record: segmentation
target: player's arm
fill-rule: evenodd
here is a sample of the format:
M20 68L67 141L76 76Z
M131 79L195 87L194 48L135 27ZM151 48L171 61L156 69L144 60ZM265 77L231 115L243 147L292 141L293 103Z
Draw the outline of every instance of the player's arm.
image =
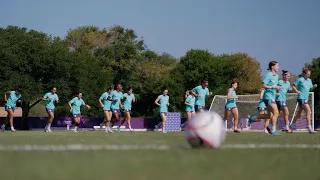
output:
M265 84L263 84L262 88L269 89L276 89L276 90L280 89L280 87L276 85L274 86L269 86Z
M48 101L49 99L47 94L45 94L42 99L44 101Z
M298 79L293 83L292 88L297 94L301 94L301 93L297 88L300 82L300 80Z
M4 95L4 101L7 102L8 101L7 97L8 93L9 95L11 91L6 91Z
M261 89L259 98L260 98L261 101L263 98L264 93L264 89Z
M187 98L184 103L184 104L189 106L193 106L194 105L189 103L189 102L191 98Z
M82 105L87 107L88 109L92 108L88 105L82 100Z
M196 93L195 88L192 90L191 89L191 93L196 97L200 97L200 95Z
M136 101L134 94L133 97L132 102L135 103Z
M73 107L72 109L72 103L71 105L72 101L72 100L68 102L68 104L70 108L70 112L72 112Z
M104 106L101 100L101 96L98 100L99 103L102 108L104 107Z
M301 93L297 88L296 85L292 85L292 89L298 94L302 94Z
M57 95L54 100L55 100L55 103L59 103L59 99Z
M160 96L158 96L154 103L158 106L161 106L161 104L159 104Z

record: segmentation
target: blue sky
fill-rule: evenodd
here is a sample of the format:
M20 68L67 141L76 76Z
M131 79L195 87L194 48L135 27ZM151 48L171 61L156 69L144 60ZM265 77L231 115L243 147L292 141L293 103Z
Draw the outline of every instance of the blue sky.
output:
M307 62L311 62L312 58L320 56L320 0L314 0L111 0L57 0L53 1L39 0L0 0L0 26L17 25L45 32L54 36L64 37L68 29L83 25L96 25L102 27L108 27L112 25L121 25L135 30L139 37L143 37L149 48L159 53L167 52L176 57L183 56L188 49L195 48L206 49L217 54L226 53L245 52L261 62L261 68L265 70L269 61L274 60L280 62L280 67L296 74L300 73L302 65Z

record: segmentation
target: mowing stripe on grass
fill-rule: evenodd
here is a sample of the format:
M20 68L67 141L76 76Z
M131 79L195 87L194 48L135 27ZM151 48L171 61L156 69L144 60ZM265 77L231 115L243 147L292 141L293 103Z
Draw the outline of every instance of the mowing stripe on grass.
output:
M158 145L91 145L73 144L68 145L0 145L0 151L74 151L97 150L164 150L185 149L191 149L187 146L180 146ZM223 149L320 149L320 144L225 144L219 148Z

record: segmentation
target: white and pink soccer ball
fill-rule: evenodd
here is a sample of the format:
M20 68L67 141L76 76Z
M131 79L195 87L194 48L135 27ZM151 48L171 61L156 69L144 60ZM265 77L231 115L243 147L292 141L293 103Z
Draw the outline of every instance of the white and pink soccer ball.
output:
M219 148L222 143L224 142L225 136L225 124L220 115L214 112L210 111L204 111L206 112L201 112L199 113L195 116L188 122L186 124L185 132L186 138L190 145L194 148L205 146L207 146L211 148Z

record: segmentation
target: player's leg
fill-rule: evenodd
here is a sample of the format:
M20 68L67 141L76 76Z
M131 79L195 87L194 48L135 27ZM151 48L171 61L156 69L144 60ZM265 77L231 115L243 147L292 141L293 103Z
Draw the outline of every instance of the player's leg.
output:
M234 125L234 132L236 133L240 133L240 130L239 132L238 128L239 114L238 109L239 108L235 107L231 109L232 115L233 113Z
M264 128L264 133L268 134L271 133L271 129L269 127L270 119L265 119ZM267 114L268 113L265 109L261 109L263 110L259 111L260 114Z
M167 114L166 113L162 113L160 114L162 122L161 124L162 126L162 132L165 133L166 133L165 129L165 125L167 118Z
M51 129L51 125L54 118L54 114L53 110L47 109L48 116L48 120L47 124L45 128L45 132L52 132Z
M126 111L128 112L125 112L126 119L128 124L129 129L132 133L133 130L131 126L131 117L130 110Z
M103 110L104 118L103 122L100 123L100 129L101 131L104 125L105 127L106 132L107 130L107 125L106 127L108 113L107 112L106 110Z
M1 130L4 132L5 131L5 127L8 123L10 118L9 116L10 116L8 112L7 115L5 119L3 124L1 126Z
M297 101L298 105L298 109L296 114L291 125L291 129L295 129L295 124L298 119L300 119L304 111L303 107L304 103L302 102L305 102L301 99L298 99Z
M130 113L129 110L125 109L124 112L124 116L122 120L118 126L118 132L120 132L121 125L123 125L127 120L128 122L129 128L131 131L131 124L129 122Z
M289 127L289 111L288 107L284 106L286 107L282 107L282 111L284 116L284 120L285 126L284 131L288 133L292 133L292 131Z
M10 127L12 132L16 132L16 131L13 125L14 110L14 108L8 108L7 110L8 116Z
M186 112L187 118L187 122L191 120L192 116L192 112L188 111Z
M271 134L276 135L280 134L276 131L277 118L278 120L279 113L278 108L275 102L271 102L271 104L270 102L267 108L268 116L270 118L272 126Z
M114 115L113 113L114 117L114 121L112 121L112 125L113 127L115 123L119 121L120 117L119 114L119 110L115 109L116 110L113 110Z
M112 111L110 110L108 111L107 112L107 118L106 127L108 132L113 133L112 129L110 127L112 116Z
M303 109L306 113L306 119L309 133L315 133L315 131L313 131L311 123L311 113L312 115L311 110L309 104L305 103L302 107Z
M76 115L75 119L74 117L75 125L74 132L77 132L80 122L80 115Z
M230 111L231 109L225 107L224 118L223 118L225 122L225 129L227 132L227 121L230 114Z

